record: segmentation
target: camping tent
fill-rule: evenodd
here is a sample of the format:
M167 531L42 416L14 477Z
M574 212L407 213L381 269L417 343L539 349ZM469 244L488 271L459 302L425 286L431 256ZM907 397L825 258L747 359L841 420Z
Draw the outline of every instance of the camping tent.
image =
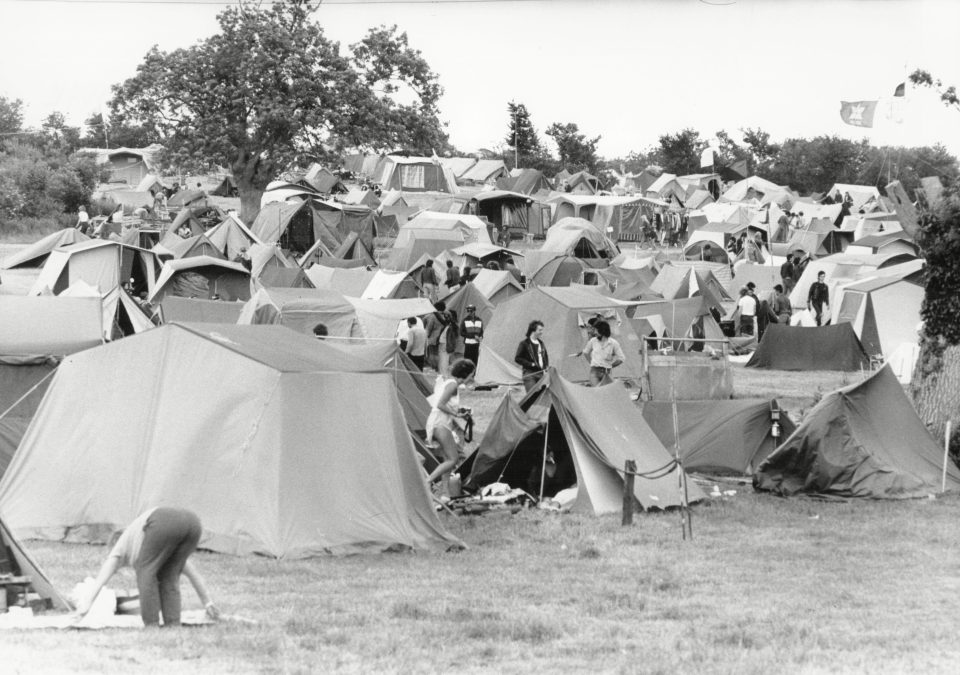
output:
M218 224L206 231L205 235L227 259L232 260L241 253L241 249L249 249L253 243L262 243L244 223L234 213L230 213L227 217Z
M321 241L331 251L337 248L341 240L319 214L312 200L296 201L298 200L272 202L262 207L250 229L258 241L269 244L277 243L284 249L300 254L310 249L317 241Z
M225 257L221 250L203 234L185 238L169 232L151 249L161 260L173 258L177 259L203 255L221 259Z
M196 297L229 301L239 300L244 301L250 299L250 273L243 265L208 256L197 256L189 258L169 260L164 265L154 291L148 300L154 304L159 304L167 294L185 297Z
M621 511L623 506L623 481L621 472L626 460L635 460L639 474L658 474L656 478L639 475L635 477L634 496L643 510L667 508L681 504L678 473L683 470L674 465L670 455L631 402L628 392L621 387L584 387L570 383L551 368L538 385L518 404L507 394L496 412L470 464L465 487L478 489L490 483L502 481L536 495L539 491L545 449L553 457L557 472L545 478L545 495L550 496L575 483L578 495L572 510L599 515ZM704 498L698 486L690 481L688 485L689 502Z
M282 325L304 334L311 335L314 327L321 323L325 325L331 338L350 338L361 337L360 329L354 308L341 294L330 289L300 288L270 288L258 290L244 306L237 320L237 324L265 324Z
M452 171L436 161L425 157L410 157L388 156L383 164L382 170L376 180L384 190L396 189L405 192L443 192L453 194L457 193L457 183Z
M747 367L768 368L782 370L823 370L856 371L870 368L870 360L849 322L818 327L806 327L769 324L758 347L746 365Z
M757 399L730 399L726 400L677 400L677 424L680 434L679 448L682 466L688 471L752 474L756 468L777 446L781 439L792 434L796 426L775 400ZM647 401L640 404L644 418L670 453L675 452L676 439L672 401ZM774 413L778 422L777 436L773 434Z
M571 217L561 219L551 226L540 251L574 256L584 259L613 259L619 252L615 244L590 222L584 219Z
M570 354L579 352L587 342L587 321L598 314L610 323L612 336L620 342L626 361L613 372L619 378L638 377L642 371L639 340L627 317L626 310L632 304L619 301L583 287L534 287L499 304L495 309L482 341L476 381L480 383L514 384L521 381L520 368L514 361L515 352L529 322L539 316L546 324L544 340L552 363L561 375L572 381L587 381L589 372L589 364L584 358L569 358Z
M72 609L70 605L57 591L45 574L27 553L1 518L0 521L0 571L18 577L26 577L30 579L30 590L48 602L52 609L68 611ZM0 587L0 592L6 593L6 587Z
M76 228L70 227L58 231L46 236L41 239L6 257L0 263L0 269L13 269L19 267L39 267L45 262L52 251L56 248L86 241L91 238L83 234Z
M840 290L834 323L850 322L868 354L889 357L904 344L918 344L918 328L922 320L920 312L925 293L924 286L904 278L879 276L850 284Z
M64 356L103 343L101 312L102 308L100 297L40 297L0 295L0 410L0 476L4 472L40 402L58 361Z
M283 327L173 324L68 357L62 362L17 454L0 483L0 512L14 533L61 540L68 533L82 539L84 530L120 527L151 506L175 504L196 512L204 525L201 547L220 552L298 558L324 553L457 544L437 518L410 439L391 374L384 368Z
M758 467L754 480L755 488L786 496L801 494L819 494L843 497L886 499L919 498L940 491L944 467L941 448L922 422L890 368L886 366L865 380L828 394L808 414L792 435ZM949 491L960 491L960 471L950 462L946 462L946 486Z
M180 322L201 323L217 323L236 324L244 304L237 302L225 302L218 300L211 300L196 298L188 298L171 295L166 295L160 304L160 314L164 323Z

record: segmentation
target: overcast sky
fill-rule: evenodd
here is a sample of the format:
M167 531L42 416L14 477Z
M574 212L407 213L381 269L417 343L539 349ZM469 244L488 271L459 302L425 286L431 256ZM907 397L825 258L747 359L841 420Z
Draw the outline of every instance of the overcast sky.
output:
M911 92L902 126L879 119L873 130L844 126L839 117L840 101L889 97L908 72L919 67L960 88L960 2L953 0L481 0L407 1L327 0L316 15L330 37L346 45L359 40L370 26L398 24L439 75L445 93L439 105L453 143L465 153L502 143L507 131L507 101L524 102L541 137L552 122L574 122L589 136L601 135L600 154L611 158L655 144L659 135L693 127L706 137L720 129L763 128L775 138L829 134L855 139L867 136L877 144L929 144L938 141L960 155L960 111L944 109L929 91ZM216 15L228 2L203 0L0 0L0 95L24 100L28 124L35 125L51 110L63 111L71 124L80 125L90 113L105 110L111 85L131 76L147 50L155 43L165 50L188 46L217 30Z

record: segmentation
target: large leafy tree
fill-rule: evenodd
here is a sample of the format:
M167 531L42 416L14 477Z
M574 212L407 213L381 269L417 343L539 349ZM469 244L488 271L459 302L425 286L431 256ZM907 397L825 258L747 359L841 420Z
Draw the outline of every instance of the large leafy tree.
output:
M283 0L263 6L243 5L229 7L218 16L220 32L191 47L167 53L155 47L145 56L135 76L115 87L111 105L114 123L141 125L164 140L169 163L196 167L205 163L230 166L241 197L241 215L247 222L255 218L263 189L282 170L305 159L322 158L347 147L390 148L407 144L421 149L446 141L435 111L441 88L418 52L410 49L405 36L392 29L376 29L353 48L353 57L341 54L338 44L327 39L312 15L317 5L306 0ZM413 93L413 102L401 104L394 96L404 85Z
M21 131L23 120L23 102L19 99L10 99L0 95L0 134L9 135Z
M577 124L573 123L554 123L545 132L556 142L561 165L570 171L577 171L584 170L595 174L599 171L600 160L596 152L596 147L601 137L587 138L585 134L581 133Z
M680 175L687 175L700 172L700 157L707 144L695 129L687 128L675 134L666 134L659 137L659 147L656 153L658 162L665 172Z

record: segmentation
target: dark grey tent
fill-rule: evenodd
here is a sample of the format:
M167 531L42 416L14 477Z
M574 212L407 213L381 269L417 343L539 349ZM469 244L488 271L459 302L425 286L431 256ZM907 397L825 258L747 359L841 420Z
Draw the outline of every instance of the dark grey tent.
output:
M552 367L537 386L518 404L507 395L496 412L476 452L461 468L465 489L478 489L497 480L538 495L543 464L545 433L547 449L555 461L544 479L546 497L575 484L579 490L574 510L597 514L620 511L622 507L623 491L622 468L626 459L635 460L638 471L654 477L636 476L634 495L643 509L672 507L680 504L677 467L673 466L671 456L641 416L637 414L627 392L620 386L585 387L567 382ZM692 481L688 486L689 501L697 501L704 496Z
M885 367L862 382L832 392L813 408L793 434L759 466L754 478L754 488L784 496L811 494L881 499L919 498L940 491L943 454L940 446L925 427L889 366ZM946 490L953 491L960 489L960 471L948 461Z
M760 463L775 449L778 441L792 434L796 426L780 408L776 400L756 399L732 399L726 400L677 401L677 416L680 435L680 453L684 469L715 473L753 474ZM673 420L672 401L648 401L640 404L644 418L669 452L673 453L676 443ZM778 438L773 436L773 422L779 420Z
M772 324L768 326L759 345L746 366L751 367L801 371L814 370L854 371L870 368L870 360L849 322L840 324L817 327L797 327Z

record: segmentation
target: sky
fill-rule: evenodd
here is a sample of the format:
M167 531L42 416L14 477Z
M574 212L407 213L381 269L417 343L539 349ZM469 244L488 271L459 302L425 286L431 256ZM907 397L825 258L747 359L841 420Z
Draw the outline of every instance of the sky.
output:
M825 134L855 139L866 137L876 144L925 145L939 142L960 157L960 111L945 108L929 90L909 90L901 125L880 118L871 130L844 125L839 116L840 102L887 98L912 69L923 68L946 83L960 86L960 1L948 0L326 0L316 15L329 37L346 46L361 39L370 27L397 24L436 72L445 91L439 105L453 144L464 153L501 146L508 131L507 102L525 103L540 137L553 122L575 122L588 137L601 136L597 151L607 159L650 148L663 135L694 127L706 139L722 128L737 138L738 128L762 128L776 140ZM0 45L0 95L25 101L27 124L36 126L52 110L64 112L70 124L79 125L93 112L106 111L111 85L133 75L144 54L154 43L164 51L188 46L217 31L216 15L230 2L223 0L0 0L0 25L6 27Z

